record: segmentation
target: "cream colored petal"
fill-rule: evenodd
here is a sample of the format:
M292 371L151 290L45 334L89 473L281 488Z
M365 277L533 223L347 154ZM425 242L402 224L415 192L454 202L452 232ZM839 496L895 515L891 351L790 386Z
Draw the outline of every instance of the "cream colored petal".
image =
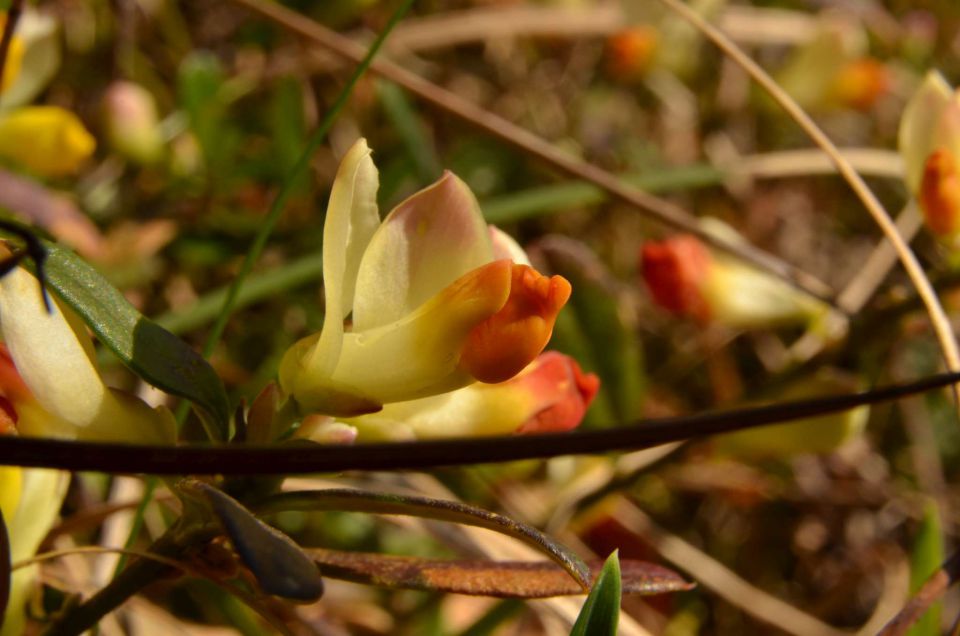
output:
M452 173L446 172L438 182L408 198L390 213L371 240L359 269L353 317L353 331L365 331L398 321L466 273L493 260L493 252L486 226L474 195L466 184Z
M57 518L69 479L69 474L60 471L41 469L23 469L20 503L12 516L6 521L10 539L11 557L14 562L24 560L36 554L37 549ZM0 636L18 636L22 634L25 621L25 606L37 574L36 565L16 570L12 577L8 611L4 617Z
M491 225L488 228L495 259L510 258L515 264L532 265L527 254L515 239L495 226Z
M471 330L506 304L510 291L512 265L508 260L499 260L468 273L401 320L378 328L345 334L339 362L332 376L320 375L297 363L297 346L290 349L281 364L281 386L293 395L303 410L331 415L351 415L376 409L357 409L364 402L378 404L415 399L452 390L470 383L473 379L458 368L460 353Z
M173 416L165 409L153 410L139 399L104 386L91 354L92 344L84 326L54 299L49 314L44 307L36 278L21 268L16 268L0 279L0 332L20 375L32 394L35 404L29 401L15 405L21 416L20 430L23 434L120 441L173 442Z
M376 201L378 174L365 140L361 138L351 148L341 162L331 192L324 225L323 246L323 258L325 317L320 337L305 363L317 373L329 374L336 365L343 333L343 320L351 312L360 260L380 222Z
M899 149L904 161L906 182L911 192L916 193L921 183L924 165L928 156L938 147L947 141L939 138L937 133L944 110L953 99L953 90L938 71L929 71L922 84L909 100L901 116L899 131Z
M0 279L0 324L5 342L21 376L41 406L49 412L82 428L93 422L105 398L107 391L81 339L89 339L86 333L73 331L57 301L51 302L52 313L47 312L41 299L38 282L34 276L18 267Z

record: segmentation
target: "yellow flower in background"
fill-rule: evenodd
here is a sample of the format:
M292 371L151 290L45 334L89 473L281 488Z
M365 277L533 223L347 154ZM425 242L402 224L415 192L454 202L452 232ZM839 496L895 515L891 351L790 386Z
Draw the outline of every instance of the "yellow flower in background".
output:
M26 6L20 16L8 56L2 91L0 91L0 112L14 109L29 103L41 93L59 69L62 55L57 21L51 16L36 10L30 6Z
M69 481L69 474L61 471L41 469L22 469L18 467L0 466L0 507L9 537L12 563L22 561L35 555L40 544L55 522ZM19 636L23 633L26 621L26 607L37 573L37 566L29 566L13 571L8 606L0 625L0 636Z
M0 157L44 177L58 177L76 173L92 154L96 145L95 140L77 116L65 109L55 106L27 106L0 116Z
M549 340L556 315L569 297L570 285L561 277L546 278L527 265L512 260L520 248L508 245L485 224L474 195L460 179L448 172L436 183L406 199L380 223L376 202L378 175L365 140L359 140L342 160L331 192L324 229L323 254L325 317L322 331L299 341L284 354L278 378L285 393L293 396L302 411L347 416L378 411L385 404L441 394L478 381L495 383L507 380L534 360ZM343 322L350 315L350 328Z
M928 228L939 241L953 249L960 247L960 171L957 163L960 159L960 97L939 73L931 70L907 104L902 115L899 130L899 149L904 162L905 178L909 190L917 199Z
M175 426L172 414L164 407L152 408L138 398L122 391L105 386L96 367L93 344L81 320L53 298L49 314L41 298L37 281L28 271L18 267L0 279L0 324L5 350L0 350L0 391L14 413L5 418L14 422L17 431L22 435L47 436L76 439L173 443Z

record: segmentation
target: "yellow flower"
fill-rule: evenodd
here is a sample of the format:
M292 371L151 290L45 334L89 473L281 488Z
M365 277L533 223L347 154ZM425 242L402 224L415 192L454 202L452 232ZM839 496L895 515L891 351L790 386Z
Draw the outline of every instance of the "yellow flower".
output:
M29 106L14 110L0 117L0 157L19 165L41 176L56 177L75 173L92 154L96 145L95 140L76 115L65 109L54 106Z
M152 408L134 396L105 385L97 370L92 342L82 321L53 298L49 314L42 301L36 279L27 271L19 267L0 278L0 327L5 347L0 349L0 391L14 413L6 418L12 421L20 434L78 439L171 443L175 437L173 415L164 407ZM0 418L0 432L4 429Z
M68 474L60 471L41 469L22 469L18 467L0 466L0 508L9 536L11 561L16 562L32 557L56 520L69 478ZM0 625L0 636L18 636L23 633L26 620L25 608L37 571L36 565L17 569L12 575L8 607Z
M522 370L542 351L552 332L555 317L570 295L570 285L562 277L545 278L529 266L512 261L519 248L506 245L503 235L488 228L468 187L452 173L446 173L438 182L406 199L381 224L376 204L378 176L365 141L360 139L343 159L333 186L324 227L323 250L326 313L322 331L297 342L282 358L279 377L281 386L304 411L346 416L378 411L383 404L420 398L457 389L474 381L503 382ZM349 315L352 319L349 330L343 323Z
M599 388L599 379L593 373L584 373L573 359L556 351L543 353L513 378L497 384L475 383L454 391L410 401L387 404L381 411L352 418L324 418L310 422L298 430L298 434L321 442L363 440L403 440L509 434L531 434L571 430L579 425Z
M954 249L960 247L960 171L957 163L960 158L960 97L938 72L931 71L906 105L901 119L899 133L899 147L904 163L906 183L912 194L916 196L928 228L939 241Z

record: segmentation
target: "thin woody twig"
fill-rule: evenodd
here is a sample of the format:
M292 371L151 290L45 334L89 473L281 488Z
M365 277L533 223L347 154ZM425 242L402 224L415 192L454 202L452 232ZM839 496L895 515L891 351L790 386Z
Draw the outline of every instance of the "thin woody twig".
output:
M904 636L910 629L926 612L932 604L936 602L943 596L947 589L960 579L960 553L955 553L933 574L927 580L900 611L878 632L877 636Z
M412 94L441 109L460 118L566 174L591 183L609 192L614 198L644 211L664 224L681 231L693 234L712 246L748 262L783 279L813 296L831 302L832 290L817 278L753 246L729 242L702 230L696 219L679 206L626 184L613 174L559 150L553 145L532 133L387 60L377 58L370 66L371 71L400 86ZM364 46L278 4L255 0L233 0L239 4L343 58L355 61L362 58L366 50Z
M775 80L727 36L679 0L659 0L693 25L750 75L797 123L814 142L828 154L839 172L848 183L896 250L900 260L923 301L940 344L947 368L951 371L960 371L960 350L945 312L930 282L909 246L898 231L893 221L870 188L828 137L805 111L777 84Z

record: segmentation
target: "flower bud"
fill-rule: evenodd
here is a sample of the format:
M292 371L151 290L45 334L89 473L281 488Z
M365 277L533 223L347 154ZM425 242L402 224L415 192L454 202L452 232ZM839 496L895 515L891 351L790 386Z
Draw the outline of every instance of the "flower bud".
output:
M151 94L140 85L125 81L116 81L110 85L105 94L103 100L107 139L114 150L132 161L145 165L156 164L164 155L164 146L160 131L156 103Z
M54 106L33 106L16 109L0 117L0 157L44 177L60 177L76 173L93 153L96 143L79 118L68 110Z

